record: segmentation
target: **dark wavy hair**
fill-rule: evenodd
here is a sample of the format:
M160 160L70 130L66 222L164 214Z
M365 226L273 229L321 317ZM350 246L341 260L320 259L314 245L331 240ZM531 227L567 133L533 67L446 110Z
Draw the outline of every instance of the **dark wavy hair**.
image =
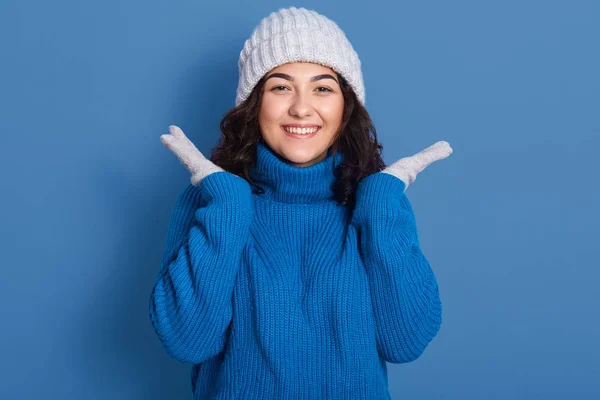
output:
M334 172L337 181L331 186L337 203L353 209L356 201L356 189L361 179L384 169L385 164L381 156L382 146L378 143L376 130L366 109L358 100L354 91L342 75L338 74L341 89L344 99L343 118L330 149L333 156L339 151L343 154L343 160ZM211 152L210 160L225 170L245 179L253 188L253 193L263 193L262 189L252 181L248 167L256 165L256 149L258 141L263 141L258 122L258 113L261 102L266 74L256 85L250 95L244 102L228 111L220 121L221 136L216 147Z

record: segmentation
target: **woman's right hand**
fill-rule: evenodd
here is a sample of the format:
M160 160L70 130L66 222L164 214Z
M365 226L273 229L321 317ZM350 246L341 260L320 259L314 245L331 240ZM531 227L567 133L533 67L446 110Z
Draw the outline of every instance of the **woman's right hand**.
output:
M191 172L191 183L195 186L199 186L201 181L207 176L213 173L223 171L223 169L204 157L204 156L186 136L180 128L172 124L169 128L170 134L164 134L160 136L161 142L179 158L180 162Z

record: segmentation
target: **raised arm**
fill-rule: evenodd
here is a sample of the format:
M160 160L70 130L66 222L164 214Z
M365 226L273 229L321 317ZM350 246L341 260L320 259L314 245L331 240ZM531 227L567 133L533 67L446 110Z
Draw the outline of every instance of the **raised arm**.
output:
M177 199L168 228L163 257L158 277L152 291L149 304L149 316L156 333L170 356L182 362L198 364L221 352L227 340L228 328L232 318L232 295L236 276L240 266L243 249L249 236L249 228L252 216L250 185L243 179L225 171L215 170L198 178L196 182L198 186L191 184L184 189Z
M442 308L438 286L434 273L420 246L415 216L408 198L404 192L407 187L428 164L438 159L447 157L452 151L446 142L440 142L412 157L400 160L384 170L363 179L357 189L356 205L351 222L359 233L359 249L368 277L376 327L376 334L378 349L382 358L391 363L404 363L412 361L421 356L427 346L438 333L442 322Z

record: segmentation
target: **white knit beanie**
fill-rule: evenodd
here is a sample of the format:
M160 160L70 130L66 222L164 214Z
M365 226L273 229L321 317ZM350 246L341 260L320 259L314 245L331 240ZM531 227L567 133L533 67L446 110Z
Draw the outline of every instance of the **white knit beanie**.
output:
M315 11L302 8L291 7L274 12L262 20L245 43L238 62L239 72L239 79L236 98L236 106L240 104L248 97L259 80L268 72L277 66L291 62L314 62L331 68L346 79L363 105L365 104L365 93L360 60L344 33L333 21Z

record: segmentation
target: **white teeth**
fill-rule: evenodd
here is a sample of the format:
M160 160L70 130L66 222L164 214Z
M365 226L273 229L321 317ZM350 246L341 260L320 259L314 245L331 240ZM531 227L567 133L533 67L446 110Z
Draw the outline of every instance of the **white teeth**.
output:
M288 127L284 127L285 130L291 133L300 134L304 134L313 133L320 128L317 127L313 128L302 128Z

